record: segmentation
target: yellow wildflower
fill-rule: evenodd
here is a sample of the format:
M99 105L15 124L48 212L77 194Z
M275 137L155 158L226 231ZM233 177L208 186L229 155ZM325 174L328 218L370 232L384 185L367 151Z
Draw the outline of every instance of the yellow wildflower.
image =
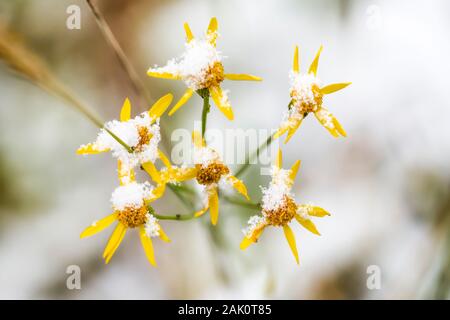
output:
M303 119L311 112L315 115L319 122L335 137L346 136L346 133L336 118L326 109L322 106L323 102L323 96L340 90L351 84L350 82L342 83L338 83L322 86L317 75L318 62L322 48L321 46L309 68L308 72L304 74L300 73L298 48L296 45L294 54L293 69L290 74L291 84L290 92L291 100L289 104L289 109L286 115L274 137L277 138L287 132L285 143L290 139L299 127Z
M223 57L220 52L216 49L216 40L218 36L217 30L218 26L217 20L214 16L210 21L206 34L206 39L195 39L188 24L184 24L187 39L186 50L180 59L172 59L163 67L150 68L147 73L149 76L154 77L175 80L182 80L188 88L182 97L170 111L169 116L173 114L189 100L195 91L203 90L207 90L211 96L216 106L229 120L233 120L234 116L226 91L222 90L220 85L224 79L233 80L259 81L262 79L253 75L243 74L229 74L224 72L224 68L222 62Z
M159 120L170 104L173 98L172 94L167 94L158 100L148 111L143 113L132 119L131 118L131 105L128 97L125 101L121 109L120 116L120 121L115 120L107 122L101 130L95 142L83 145L77 150L77 154L93 154L110 151L114 157L121 161L122 176L127 177L127 172L140 165L144 165L148 163L154 163L157 158L165 155L158 149L158 145L161 139Z
M134 170L129 170L125 176L121 174L121 162L118 160L119 168L118 167L120 185L112 194L111 200L113 209L113 213L103 219L96 221L82 232L80 238L91 236L103 230L115 222L118 222L110 238L104 251L103 257L107 265L123 239L128 229L138 228L141 242L149 262L154 266L156 266L152 241L151 238L157 237L166 242L170 242L170 240L163 230L158 221L154 215L154 210L149 204L163 195L158 186L155 188L147 182L145 183L136 183L134 176Z
M175 174L177 181L183 181L195 178L202 187L205 197L205 204L203 209L195 213L196 217L203 215L209 208L210 212L211 224L216 225L218 220L219 214L218 183L224 182L230 185L248 200L249 200L246 187L241 180L230 174L230 169L223 162L219 154L214 149L207 147L204 140L199 132L194 131L192 136L194 145L194 162L195 166L191 168L178 168Z
M261 215L256 215L251 217L248 222L248 226L244 231L245 236L240 245L241 250L246 249L249 245L256 242L266 227L271 226L278 227L282 227L286 238L297 263L299 263L299 259L294 234L288 224L294 219L309 231L317 235L320 235L310 217L323 217L330 214L326 211L319 207L303 204L297 204L291 191L294 181L300 165L300 160L296 161L289 171L282 168L282 155L281 150L279 150L276 162L272 169L272 179L268 188L263 188L263 196L261 205L262 211Z

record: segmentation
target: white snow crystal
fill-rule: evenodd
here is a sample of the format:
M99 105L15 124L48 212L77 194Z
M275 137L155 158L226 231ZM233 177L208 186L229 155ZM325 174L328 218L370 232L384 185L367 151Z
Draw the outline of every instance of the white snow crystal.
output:
M146 222L144 228L145 228L145 232L148 237L158 237L160 234L160 227L158 223L158 219L153 216L154 215L148 214L146 216Z
M112 204L114 209L119 211L123 210L127 208L141 208L144 204L144 199L150 198L153 188L148 182L140 183L133 182L116 188L112 194L111 199Z
M249 218L247 228L243 229L242 232L243 232L245 236L249 237L253 234L254 230L266 222L264 216L258 215L254 215Z
M193 39L188 43L186 43L186 49L180 58L169 60L166 65L167 66L161 67L151 68L150 71L160 73L170 73L182 78L186 85L190 88L194 90L202 89L202 85L207 75L208 70L216 63L222 61L223 57L219 51L212 45L208 41L204 40Z
M293 72L290 72L290 78L291 86L290 91L295 93L293 97L296 102L301 102L309 104L315 104L314 93L312 89L314 85L320 87L320 81L317 77L310 73L306 74L297 74Z
M262 208L268 211L276 209L284 203L285 196L293 197L290 192L291 188L289 185L290 181L289 175L291 170L280 169L274 166L272 168L272 180L267 188L261 187L263 195L262 200Z

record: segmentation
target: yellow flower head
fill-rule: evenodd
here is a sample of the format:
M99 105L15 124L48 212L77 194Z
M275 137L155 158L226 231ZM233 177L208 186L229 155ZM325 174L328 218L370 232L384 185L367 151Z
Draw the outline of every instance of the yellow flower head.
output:
M219 154L213 149L207 146L204 140L199 132L193 131L194 155L194 162L195 166L191 168L178 168L174 176L177 181L184 181L195 178L201 187L205 197L205 204L203 209L195 213L196 217L203 215L209 208L210 212L211 224L216 225L218 220L219 214L218 185L222 182L230 185L248 200L249 200L246 187L243 182L231 174L229 168L223 162Z
M162 240L168 242L170 241L155 217L153 209L149 204L163 195L160 191L148 183L137 183L134 178L134 174L133 170L129 171L127 176L121 175L121 164L119 160L119 178L121 185L113 191L111 199L113 210L112 214L94 223L83 231L80 236L82 238L96 234L109 226L117 220L117 225L112 234L104 251L103 256L105 263L108 263L121 243L128 229L138 228L142 245L146 254L147 258L152 265L156 266L152 242L151 238L158 237Z
M182 56L178 59L172 59L163 67L150 68L147 73L150 76L160 78L176 80L182 80L188 88L182 97L174 107L169 111L169 116L174 113L189 100L195 91L203 90L207 90L211 96L217 108L230 120L234 118L232 109L226 91L221 90L221 84L223 80L238 80L259 81L262 79L253 75L241 74L228 74L224 72L224 68L222 63L223 57L221 53L216 49L216 40L218 36L217 29L218 27L217 20L214 16L211 20L207 30L205 39L195 39L188 24L184 24L187 40L186 49Z
M131 105L128 97L125 101L120 112L120 121L115 120L107 122L101 130L95 142L83 145L77 150L77 154L94 154L104 152L111 151L113 156L122 162L120 167L123 172L123 176L127 176L127 172L140 165L148 163L153 163L161 154L158 145L161 139L159 119L168 107L173 99L172 94L167 94L158 100L148 111L143 113L132 119L131 118Z
M250 244L256 242L266 227L271 226L283 228L285 236L298 264L299 260L294 234L288 224L295 219L304 227L315 234L320 235L310 218L311 216L322 217L330 214L318 206L296 204L291 190L300 165L300 161L295 162L293 166L288 170L282 169L282 155L281 150L279 150L276 162L272 169L272 179L268 188L263 188L263 194L261 206L262 210L261 215L256 215L251 217L248 222L248 226L244 231L245 236L240 246L242 250L246 249Z
M274 137L277 138L288 132L285 143L289 140L296 131L305 117L312 112L323 126L335 137L346 136L346 133L336 118L326 109L322 106L323 102L323 96L335 92L344 88L352 83L338 83L322 86L317 74L318 63L322 47L321 46L309 68L308 72L304 74L300 73L299 66L299 62L298 47L295 48L293 68L290 74L291 84L290 92L291 100L289 105L289 109L277 132Z

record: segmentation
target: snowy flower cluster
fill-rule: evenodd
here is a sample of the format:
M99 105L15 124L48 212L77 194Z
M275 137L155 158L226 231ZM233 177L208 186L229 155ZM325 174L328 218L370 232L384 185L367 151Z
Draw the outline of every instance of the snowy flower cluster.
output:
M194 148L193 157L193 162L196 164L200 164L206 168L209 164L218 162L222 162L222 160L218 152L215 150L211 148L207 147L203 147L199 148Z
M125 185L117 187L112 194L111 199L112 205L114 210L120 211L124 210L128 208L140 208L145 205L145 199L151 198L153 187L149 182L141 183L132 182Z
M158 237L160 234L160 230L161 228L159 224L158 223L158 219L153 216L154 215L148 214L146 216L146 222L144 226L145 232L148 237Z
M292 197L290 190L290 180L289 175L291 171L289 170L281 169L273 165L271 174L272 176L272 180L267 188L262 187L261 189L263 194L262 199L262 205L263 211L268 211L275 210L284 204L286 196Z
M197 90L205 88L209 78L216 65L221 65L223 57L219 51L210 43L206 40L200 40L194 39L187 43L186 44L186 49L179 59L172 59L163 67L156 67L149 70L159 73L169 73L181 78L190 89Z
M321 84L320 80L317 77L310 73L306 74L297 74L291 71L289 76L290 80L290 90L291 96L293 100L294 106L309 105L313 106L314 108L311 112L315 112L319 106L317 104L316 99L316 93L314 92L314 88L320 88Z
M128 121L123 122L115 120L106 123L105 128L100 131L94 145L99 150L103 150L107 149L111 150L113 156L120 160L125 167L130 169L134 168L140 164L148 162L154 162L158 155L158 145L161 139L159 120L154 124L147 111ZM109 131L118 137L134 151L130 152L108 132Z

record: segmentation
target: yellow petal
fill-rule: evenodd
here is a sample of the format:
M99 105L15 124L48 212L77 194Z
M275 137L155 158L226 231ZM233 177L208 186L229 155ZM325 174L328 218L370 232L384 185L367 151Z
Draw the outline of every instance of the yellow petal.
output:
M317 206L313 206L311 212L310 210L309 215L319 217L330 216L330 213L325 210L322 208Z
M147 75L151 77L166 79L173 80L180 80L181 78L180 76L167 72L163 72L155 71L154 69L150 69L147 71Z
M164 231L160 225L159 228L159 237L162 241L167 242L171 242L170 238L167 235Z
M210 93L213 100L216 106L227 118L227 119L232 120L234 119L232 108L227 96L218 85L213 87L209 88Z
M253 75L247 74L226 74L224 75L225 79L236 81L262 81L262 78Z
M143 169L149 174L153 181L157 182L155 183L160 183L161 181L161 176L160 174L153 163L152 162L148 162L142 164Z
M261 235L264 230L266 226L267 225L261 225L254 230L252 235L249 237L245 236L240 245L240 249L243 250L244 250L250 245L253 243L257 242L257 241Z
M196 148L201 148L206 146L205 140L202 137L200 132L195 130L192 133L192 140Z
M192 40L194 39L193 33L192 32L190 28L188 23L184 23L184 28L186 35L186 40L188 43Z
M90 144L83 145L77 149L76 154L83 155L92 154L96 154L109 151L109 149L108 148L104 149L100 149L95 143L88 143Z
M188 101L192 96L194 91L192 89L188 88L180 99L173 108L169 111L168 115L171 116Z
M303 205L299 205L298 208L300 210L306 210L308 215L316 217L321 217L330 216L330 213L328 212L324 209L320 207L304 204Z
M351 84L351 82L348 82L344 83L339 83L331 84L321 88L320 91L323 94L330 94L334 92L338 91L346 87Z
M321 45L313 61L310 66L308 73L313 73L316 77L317 73L318 64L321 52L323 48L323 46Z
M212 17L210 20L210 21L207 31L208 34L217 32L218 26L217 18L216 17Z
M119 240L115 246L108 255L108 256L105 257L105 264L108 264L113 256L115 252L118 248L124 237L126 232L126 228L125 230L122 234Z
M124 168L121 161L119 159L118 162L118 177L120 184L121 185L125 185L135 181L135 174L133 169L130 168L129 167L127 171L126 168Z
M121 109L120 114L120 120L121 122L125 122L129 120L131 117L131 104L129 99L127 98L126 98Z
M209 208L207 205L206 207L194 213L194 217L199 217L203 215Z
M149 198L147 202L152 202L160 198L164 195L166 184L165 180L164 182L158 184L157 187L152 190L152 194L150 198Z
M213 188L208 191L208 200L210 212L211 224L216 225L218 221L219 213L219 201L218 197L217 188Z
M113 214L107 216L98 221L95 221L92 225L88 227L81 233L80 238L83 238L91 236L103 230L112 224L117 218L117 214L113 212Z
M244 183L239 179L234 176L230 175L227 178L227 179L236 190L241 194L248 200L250 200L249 195L248 197L247 189Z
M341 136L346 137L347 135L345 131L341 125L335 117L333 119L333 123L336 129L341 135Z
M291 180L290 187L294 183L298 170L300 166L300 160L297 160L293 165L290 170L289 179Z
M254 241L246 236L245 235L241 243L240 244L240 248L241 250L245 250L247 248L252 244L254 243Z
M123 239L126 233L127 228L121 223L119 222L112 234L105 249L103 255L104 260L105 258L105 263L108 264L110 260L119 246Z
M178 168L174 169L172 177L173 178L177 181L180 182L188 180L195 178L197 173L197 169L194 167L190 168Z
M299 258L296 245L295 237L291 229L288 225L284 225L283 228L284 233L287 241L294 256L296 260L297 264L299 264Z
M169 169L173 168L172 167L172 165L168 157L159 149L158 150L158 156L166 167Z
M214 46L216 46L217 32L218 27L218 23L216 17L212 17L214 18L211 18L207 31L207 34L208 42Z
M282 153L281 149L278 149L277 157L275 161L275 166L280 169L282 168Z
M283 125L277 130L278 131L274 134L273 139L277 139L278 138L288 131L289 130L289 126L287 125Z
M342 127L335 117L326 109L324 108L320 108L319 110L314 113L316 117L323 126L335 137L339 137L339 135L346 136L346 134Z
M295 217L299 224L300 224L309 231L313 233L313 234L320 235L320 234L315 225L310 219L306 219L296 214Z
M301 124L302 123L302 119L298 119L294 120L296 121L294 125L290 127L288 133L284 142L286 144L291 138L295 133Z
M295 73L299 73L299 57L298 46L295 47L293 62L293 72Z
M141 243L145 252L147 258L151 265L156 266L156 262L155 260L153 247L151 238L150 238L146 235L144 227L141 226L139 229L139 232Z
M152 105L148 112L150 117L152 120L152 122L161 117L167 109L171 103L173 99L173 95L169 93L160 98L157 102Z

